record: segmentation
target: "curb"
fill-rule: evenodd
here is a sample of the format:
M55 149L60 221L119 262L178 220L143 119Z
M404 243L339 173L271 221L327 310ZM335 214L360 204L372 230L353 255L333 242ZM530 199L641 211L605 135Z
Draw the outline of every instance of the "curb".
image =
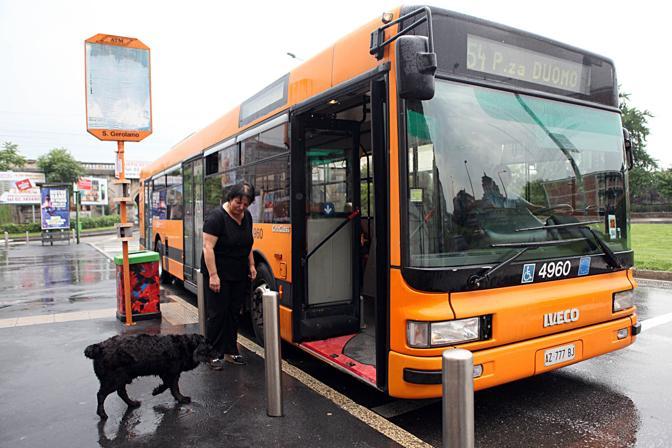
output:
M666 271L645 270L639 269L634 269L634 276L637 278L656 280L667 281L672 281L672 272Z

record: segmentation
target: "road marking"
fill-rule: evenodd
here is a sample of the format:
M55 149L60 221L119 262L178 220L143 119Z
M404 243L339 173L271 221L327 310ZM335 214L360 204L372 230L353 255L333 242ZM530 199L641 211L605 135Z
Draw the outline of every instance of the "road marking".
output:
M431 446L425 442L379 415L363 406L356 403L344 395L340 393L299 369L283 360L282 365L283 372L290 376L331 401L344 410L353 416L397 443L405 447L414 447L431 448ZM244 336L238 335L238 342L246 348L264 359L264 349Z
M642 332L647 331L658 326L671 322L672 322L672 313L668 313L663 315L654 317L643 321L641 321L642 328Z
M90 243L86 243L89 245L106 257L111 261L114 262L114 260L113 256L112 256L97 246L96 244L92 243L88 242Z

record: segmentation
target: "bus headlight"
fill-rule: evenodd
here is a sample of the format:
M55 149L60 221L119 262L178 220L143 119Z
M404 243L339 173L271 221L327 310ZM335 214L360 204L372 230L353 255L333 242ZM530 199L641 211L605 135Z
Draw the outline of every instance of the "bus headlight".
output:
M426 322L408 321L407 326L407 339L409 346L417 348L424 348L442 346L463 343L480 339L480 329L481 317L471 318L439 322Z
M634 306L634 292L635 291L631 290L624 291L613 293L613 304L612 308L613 312L618 312L630 308Z

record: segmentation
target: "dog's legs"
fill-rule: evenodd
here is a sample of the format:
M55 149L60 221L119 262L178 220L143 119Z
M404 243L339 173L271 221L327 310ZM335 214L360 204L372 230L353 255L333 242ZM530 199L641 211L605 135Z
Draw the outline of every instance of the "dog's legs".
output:
M152 395L156 396L162 393L166 390L167 390L169 386L166 385L166 380L163 378L161 378L163 382L163 383L158 386L153 390Z
M187 396L183 396L180 392L179 387L179 383L180 373L173 377L168 379L170 381L166 382L164 379L164 384L167 384L170 389L173 396L179 403L184 404L191 402L191 398Z
M126 389L126 385L121 385L121 386L117 388L117 393L122 400L126 403L129 408L135 408L140 406L140 401L135 401L130 399L127 393Z
M108 419L108 417L104 409L104 404L106 397L115 389L107 385L101 384L100 388L97 394L97 413L102 420Z

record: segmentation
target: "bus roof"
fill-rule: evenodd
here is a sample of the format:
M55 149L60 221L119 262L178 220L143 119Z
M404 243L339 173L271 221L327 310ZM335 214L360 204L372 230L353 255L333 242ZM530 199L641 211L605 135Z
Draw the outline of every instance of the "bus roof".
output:
M272 83L250 98L204 128L190 135L173 146L169 151L154 162L142 169L140 178L145 179L181 163L243 132L268 118L278 114L320 93L373 69L389 60L389 47L385 52L385 57L379 61L369 53L371 32L383 25L380 17L369 22L295 68L282 78ZM613 63L607 58L540 36L493 22L439 8L430 7L434 17L450 17L494 29L498 29L541 41L558 48L562 48L599 59L613 67ZM241 120L241 110L258 98L277 95L279 91L270 92L269 89L279 85L284 82L283 98L269 107L263 108L255 114L249 114L244 110L247 120ZM400 6L391 11L395 19L418 8L418 6ZM618 100L614 78L614 85L612 91L605 94L607 99L604 104ZM414 31L424 35L423 25ZM387 31L386 35L396 31L396 27ZM440 59L450 60L442 54Z
M288 75L287 101L282 105L241 126L239 120L241 104L237 106L206 127L190 135L175 145L165 154L142 170L140 178L145 179L176 165L223 141L228 139L255 125L266 118L277 114L305 100L346 81L385 62L379 61L369 53L370 33L382 25L381 18L376 18L338 41L334 44L292 70ZM393 11L396 18L399 13L399 7Z

